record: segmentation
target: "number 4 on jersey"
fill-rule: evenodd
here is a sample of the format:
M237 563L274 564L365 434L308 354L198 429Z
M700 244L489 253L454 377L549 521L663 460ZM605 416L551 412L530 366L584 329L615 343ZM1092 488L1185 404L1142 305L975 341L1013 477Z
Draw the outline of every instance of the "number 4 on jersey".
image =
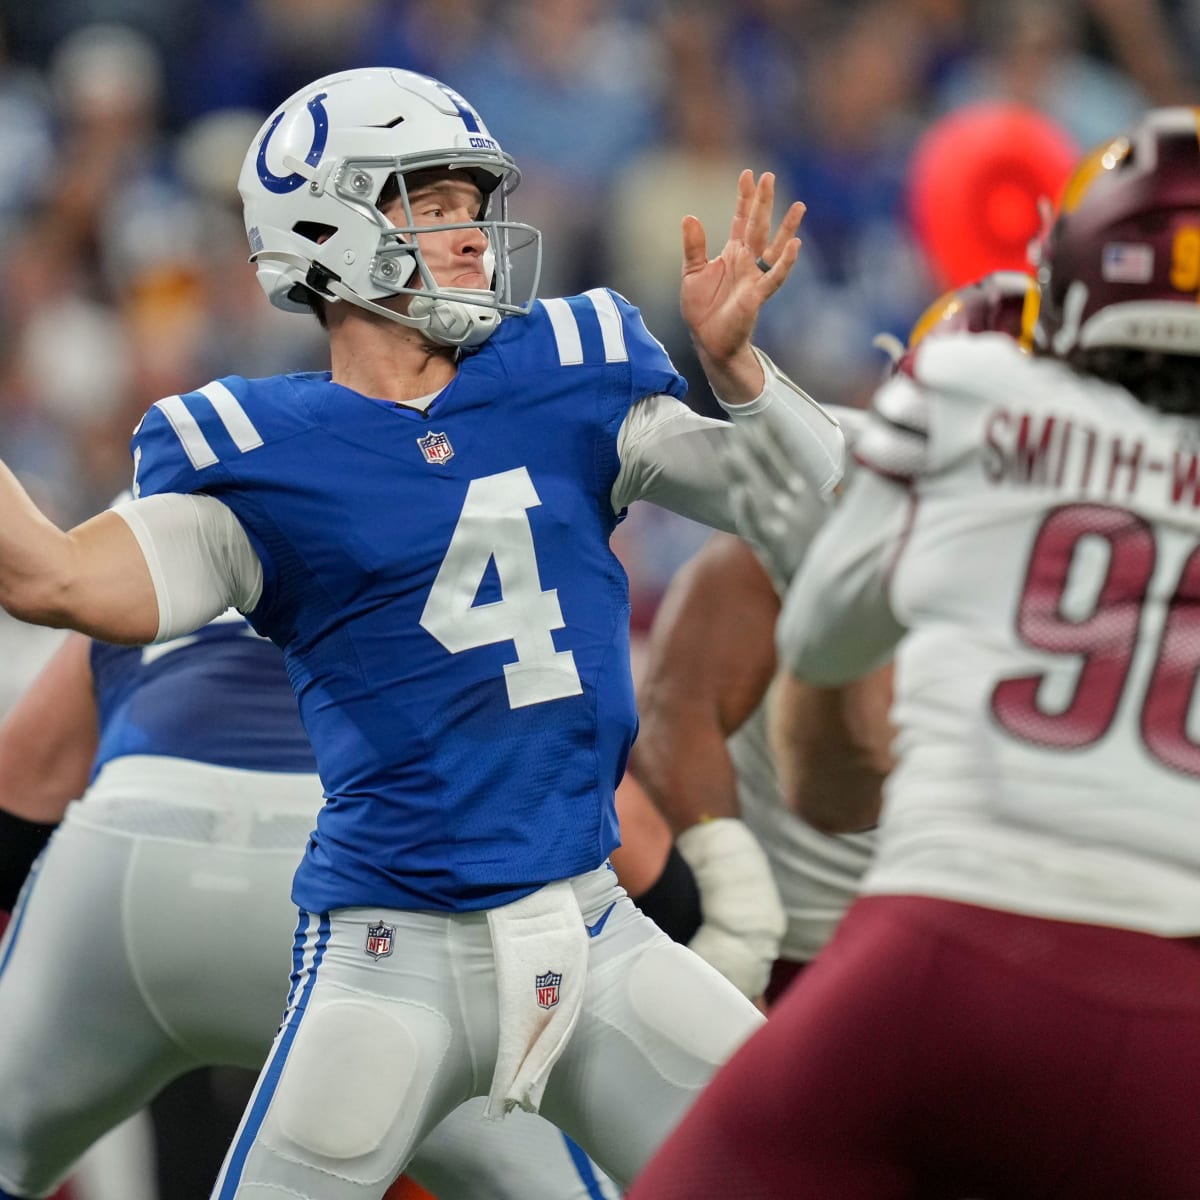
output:
M556 589L542 591L528 510L542 503L525 467L471 481L447 551L422 612L420 624L452 654L505 641L513 641L517 661L503 665L510 706L516 708L582 694L582 686L572 651L556 651L551 631L565 627ZM491 603L474 603L486 571L493 560L500 582L501 600Z

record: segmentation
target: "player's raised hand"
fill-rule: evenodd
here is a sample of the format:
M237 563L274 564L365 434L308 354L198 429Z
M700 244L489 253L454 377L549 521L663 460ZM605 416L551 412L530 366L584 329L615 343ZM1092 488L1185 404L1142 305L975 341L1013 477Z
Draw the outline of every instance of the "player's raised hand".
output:
M801 242L796 234L806 209L800 201L791 205L773 234L771 229L775 187L775 175L766 171L757 180L748 168L739 175L735 209L728 240L718 256L709 260L705 232L698 218L688 215L683 220L683 264L680 307L710 381L725 400L734 404L753 398L757 391L742 396L727 394L728 385L763 378L751 368L750 340L761 308L785 281L797 258ZM714 374L732 373L728 380L714 379Z

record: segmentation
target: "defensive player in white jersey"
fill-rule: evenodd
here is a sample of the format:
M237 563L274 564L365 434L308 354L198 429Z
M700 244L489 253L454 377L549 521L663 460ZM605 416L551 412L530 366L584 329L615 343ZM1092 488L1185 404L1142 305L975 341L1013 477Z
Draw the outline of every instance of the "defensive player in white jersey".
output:
M1160 110L1086 159L1068 185L1039 257L1040 306L1033 357L990 335L931 339L878 395L846 495L812 544L780 618L779 652L796 677L827 686L860 676L894 650L898 764L887 781L878 848L862 892L828 947L755 1038L726 1066L630 1193L636 1199L696 1196L710 1179L738 1179L746 1195L874 1200L943 1196L1180 1199L1195 1196L1200 1159L1200 767L1196 681L1200 658L1200 111Z
M873 848L872 832L832 835L821 832L827 813L875 813L890 760L887 712L891 698L891 665L835 690L785 685L789 745L786 799L768 737L768 689L776 673L775 629L780 597L830 508L809 494L793 469L775 457L761 466L779 472L780 508L769 513L749 512L745 531L755 537L757 554L740 538L718 532L672 580L649 634L644 682L639 692L641 726L632 761L640 779L678 832L678 844L700 883L703 923L689 944L749 996L773 1003L826 943L855 895ZM898 360L928 337L955 332L999 331L1018 339L1031 277L1019 272L996 272L936 299L914 325L907 344L884 345ZM866 417L861 411L836 409L850 444ZM787 520L785 537L769 528Z
M752 1005L697 956L674 944L632 906L604 864L618 837L612 797L636 729L629 664L627 583L608 542L628 503L645 497L725 529L734 523L720 452L730 437L785 441L820 495L840 479L843 442L838 424L752 348L757 312L792 271L803 205L792 204L772 233L773 177L741 174L728 242L710 261L699 221L684 218L681 304L708 380L734 422L703 420L681 403L686 385L628 302L603 288L571 299L515 299L510 251L539 235L506 214L517 170L464 98L432 79L380 67L326 77L289 98L255 136L239 179L252 253L268 296L285 310L317 310L329 330L332 371L249 381L235 375L153 405L133 439L138 499L64 534L44 519L10 475L0 480L0 601L17 615L122 642L163 641L195 629L232 604L282 647L327 797L292 886L299 912L292 1001L215 1190L222 1200L288 1193L327 1200L375 1200L441 1118L470 1096L487 1095L489 1113L540 1108L622 1184L635 1174L716 1068L762 1020Z
M19 843L35 835L28 825L55 831L0 947L0 1091L21 1102L0 1104L0 1195L43 1197L103 1132L134 1112L172 1078L203 1064L259 1068L267 1055L286 1001L286 941L296 926L289 885L323 796L280 653L234 612L194 634L145 650L102 645L73 634L0 727L0 909L12 906ZM614 1187L547 1121L522 1113L505 1123L487 1122L474 1100L448 1116L419 1149L409 1172L440 1198L590 1200L617 1195Z

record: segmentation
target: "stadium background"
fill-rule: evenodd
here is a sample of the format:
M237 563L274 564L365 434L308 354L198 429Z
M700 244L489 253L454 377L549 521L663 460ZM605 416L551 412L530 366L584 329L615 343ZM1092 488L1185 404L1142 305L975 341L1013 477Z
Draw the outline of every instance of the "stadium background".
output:
M970 144L957 144L920 222L913 219L914 162L943 118L988 101L1014 102L1051 121L1074 146L1083 150L1126 126L1148 105L1200 102L1200 2L1189 0L717 0L44 0L1 0L0 22L0 454L58 523L68 526L102 508L129 480L128 436L148 403L231 371L250 376L323 366L325 341L314 323L270 310L249 268L234 181L250 135L283 97L319 75L348 66L395 64L431 73L465 93L524 172L514 211L545 233L542 296L612 285L636 303L689 379L700 380L678 312L679 217L694 211L720 246L738 169L776 170L782 196L807 202L800 266L765 315L758 342L821 401L863 404L885 363L871 338L882 331L901 337L949 278L929 253L928 228L980 214L977 196L965 215L950 191L980 165ZM705 536L693 525L644 505L618 533L633 589L635 626L646 626L665 583ZM0 618L0 713L6 710L56 644L59 635ZM713 401L697 387L690 402L711 413Z

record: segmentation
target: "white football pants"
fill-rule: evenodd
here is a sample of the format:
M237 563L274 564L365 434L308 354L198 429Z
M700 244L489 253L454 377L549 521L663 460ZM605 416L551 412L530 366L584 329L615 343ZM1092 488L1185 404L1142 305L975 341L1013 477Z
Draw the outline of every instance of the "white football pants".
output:
M353 908L322 915L302 914L296 936L292 1002L212 1195L220 1200L278 1200L282 1194L314 1200L377 1200L429 1131L467 1098L488 1093L498 1052L497 982L487 913L441 914ZM714 1072L759 1025L763 1017L735 988L691 951L672 942L635 908L607 868L571 880L583 919L595 935L588 940L589 961L579 1022L550 1076L540 1111L579 1143L623 1187L632 1180ZM385 958L372 956L381 925L391 937Z
M0 1188L17 1197L49 1194L93 1142L143 1105L173 1078L202 1065L262 1066L284 1012L288 994L289 953L298 915L290 900L291 879L322 799L315 777L227 770L178 760L132 757L111 762L82 802L74 803L36 866L0 947ZM442 1200L612 1200L618 1191L547 1121L522 1113L502 1122L483 1122L481 1101L471 1103L434 1130L411 1162L410 1173Z

